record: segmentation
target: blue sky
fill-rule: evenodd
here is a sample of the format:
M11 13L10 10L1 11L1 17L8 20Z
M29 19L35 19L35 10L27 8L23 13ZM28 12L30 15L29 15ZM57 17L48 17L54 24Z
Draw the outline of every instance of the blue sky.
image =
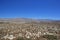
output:
M44 19L51 19L60 20L60 0L0 0L0 18L17 18L22 17L27 18L31 18Z

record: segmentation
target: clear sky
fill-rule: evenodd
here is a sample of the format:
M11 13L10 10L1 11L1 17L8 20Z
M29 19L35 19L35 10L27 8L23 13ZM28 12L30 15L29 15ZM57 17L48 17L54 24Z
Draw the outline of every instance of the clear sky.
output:
M32 18L45 19L53 19L60 20L60 0L0 0L0 18L12 18L21 17L28 18Z

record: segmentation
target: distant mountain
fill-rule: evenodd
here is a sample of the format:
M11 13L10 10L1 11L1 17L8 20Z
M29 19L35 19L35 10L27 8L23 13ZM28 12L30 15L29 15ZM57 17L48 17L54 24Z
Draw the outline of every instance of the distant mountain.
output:
M41 23L59 23L60 25L60 20L56 20L44 19L35 19L23 18L0 18L0 22L7 22L18 23L28 23L32 22Z

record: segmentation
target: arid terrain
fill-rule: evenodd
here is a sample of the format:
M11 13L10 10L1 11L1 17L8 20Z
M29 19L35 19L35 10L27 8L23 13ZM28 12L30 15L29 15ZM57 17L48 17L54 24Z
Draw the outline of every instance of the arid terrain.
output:
M60 40L60 20L55 20L41 19L36 19L22 18L0 18L0 40Z

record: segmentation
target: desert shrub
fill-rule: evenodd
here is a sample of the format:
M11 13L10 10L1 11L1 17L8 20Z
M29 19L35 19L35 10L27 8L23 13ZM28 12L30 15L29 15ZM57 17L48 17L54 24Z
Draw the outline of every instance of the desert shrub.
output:
M0 22L0 24L9 24L9 22Z
M17 40L24 40L24 38L22 37L18 37Z
M18 37L17 40L31 40L31 38L27 39L29 38Z
M25 40L31 40L31 38L28 39L27 37Z
M46 38L48 40L57 40L57 36L51 35L44 35L43 38Z
M3 24L5 22L0 22L0 24Z

